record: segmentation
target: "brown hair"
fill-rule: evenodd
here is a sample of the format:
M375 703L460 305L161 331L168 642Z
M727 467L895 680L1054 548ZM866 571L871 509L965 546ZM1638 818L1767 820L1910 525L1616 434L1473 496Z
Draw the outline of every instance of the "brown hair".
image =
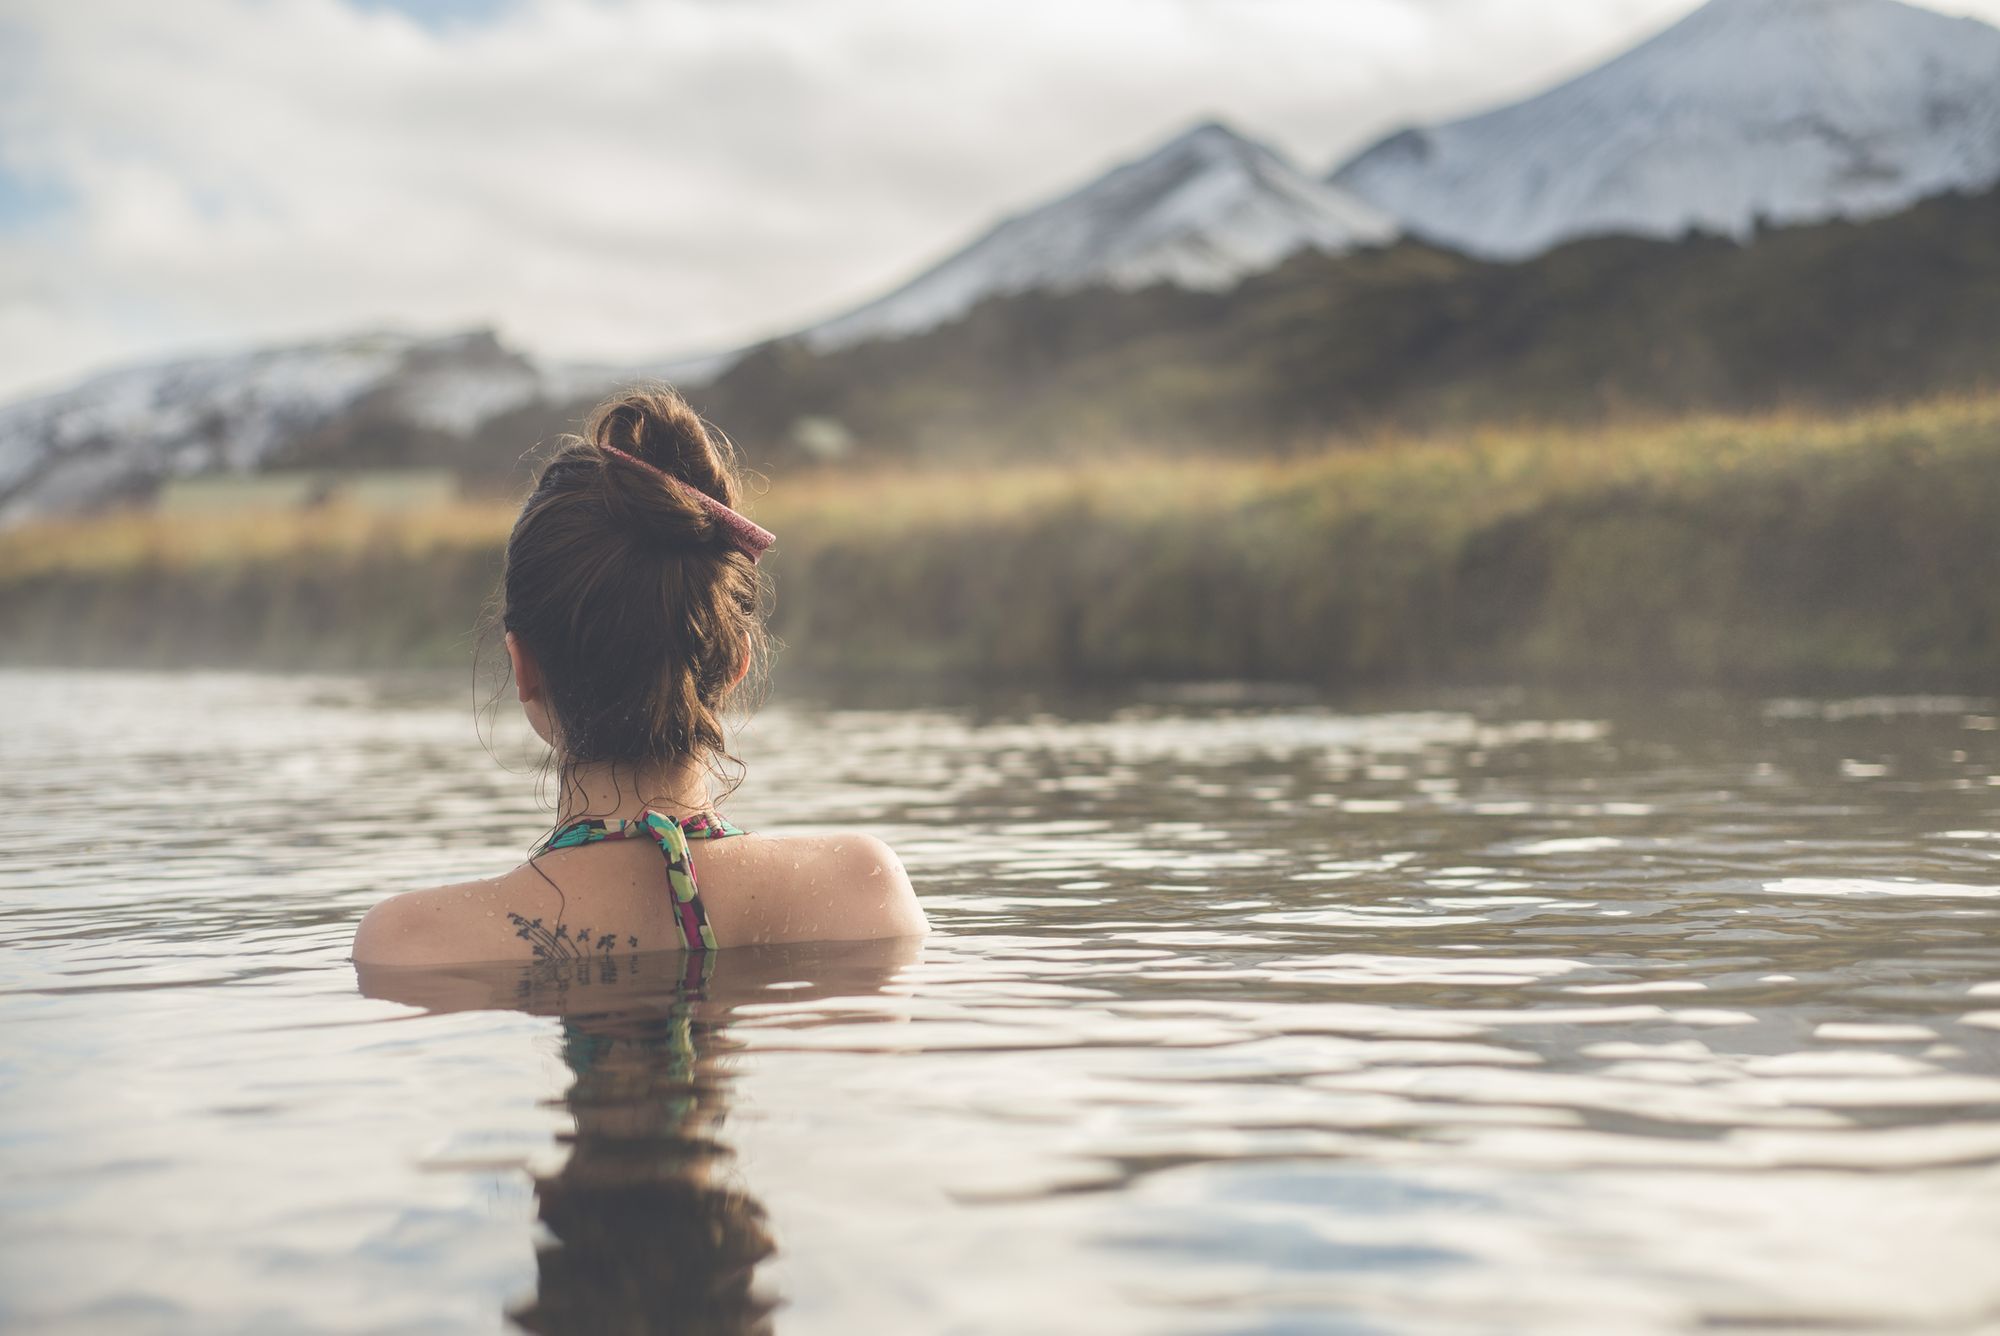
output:
M499 621L537 661L544 679L559 774L565 784L574 766L606 762L638 772L691 760L711 766L728 759L721 716L751 694L736 684L748 654L752 670L762 669L769 649L763 623L768 589L752 560L728 544L728 533L708 511L653 470L657 469L734 508L741 492L734 448L676 393L663 387L620 394L592 412L581 436L564 437L517 518L507 545Z

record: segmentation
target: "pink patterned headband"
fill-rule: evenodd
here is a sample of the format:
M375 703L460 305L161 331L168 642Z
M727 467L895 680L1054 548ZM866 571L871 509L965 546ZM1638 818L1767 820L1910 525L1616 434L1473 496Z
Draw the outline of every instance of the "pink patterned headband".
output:
M776 541L775 535L696 487L635 456L615 447L604 446L605 451L656 474L676 490L696 503L727 531L731 546L743 553L754 565Z

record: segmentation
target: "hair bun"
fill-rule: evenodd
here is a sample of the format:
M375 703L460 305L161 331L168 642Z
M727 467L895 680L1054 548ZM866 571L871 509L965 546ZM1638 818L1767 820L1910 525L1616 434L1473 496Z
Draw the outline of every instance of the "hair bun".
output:
M736 501L734 477L725 452L726 439L720 446L700 417L677 392L664 388L627 393L602 405L586 425L586 438L596 447L612 485L606 489L605 505L615 523L641 541L675 548L710 545L727 536L712 514L658 474L664 474L733 507Z
M618 449L733 506L736 500L731 472L726 463L726 441L720 445L701 418L677 392L665 388L627 393L601 406L585 429L589 438L601 448Z

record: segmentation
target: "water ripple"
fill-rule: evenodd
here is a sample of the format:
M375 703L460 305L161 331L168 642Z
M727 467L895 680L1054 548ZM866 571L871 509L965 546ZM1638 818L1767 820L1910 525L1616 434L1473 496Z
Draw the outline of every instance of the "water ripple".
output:
M891 711L799 702L764 714L742 741L754 777L732 812L748 826L814 831L867 822L901 848L939 930L925 947L727 952L693 982L679 957L630 959L613 976L482 970L359 981L344 958L355 917L385 892L506 867L545 827L523 732L503 720L487 757L458 684L337 678L10 674L0 732L0 1025L0 1328L94 1332L491 1331L506 1313L554 1329L641 1329L659 1316L741 1330L773 1308L780 1331L1690 1331L1725 1325L1959 1330L2000 1320L2000 876L1992 806L2000 749L1991 702L1925 697L1757 703L1607 701L1555 710L1518 695L1394 701L1368 711L1171 697L1068 703L991 699Z

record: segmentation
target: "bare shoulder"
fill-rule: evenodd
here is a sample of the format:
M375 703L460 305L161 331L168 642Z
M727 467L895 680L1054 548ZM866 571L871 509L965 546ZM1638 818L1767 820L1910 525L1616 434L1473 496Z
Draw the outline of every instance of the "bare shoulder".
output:
M829 837L827 854L857 902L878 915L881 925L891 930L874 935L892 936L915 935L928 931L928 924L902 861L895 851L880 838L864 833L847 833Z
M469 902L498 899L502 887L498 878L395 894L372 907L358 925L353 946L353 960L363 965L426 965L466 958L466 925L463 913L453 911Z
M901 861L883 840L863 834L789 836L749 835L699 845L695 855L707 918L723 946L815 941L856 941L923 936L929 928ZM656 943L655 927L680 931L669 915L652 924L648 916L665 914L667 879L657 860L634 856L627 861L598 849L578 865L553 871L568 898L548 904L547 876L522 867L500 877L393 895L367 912L355 934L352 959L362 967L422 966L524 958L519 928L523 915L581 913L596 928L608 917L637 938ZM561 932L560 916L549 920Z
M714 893L710 894L711 873L703 871L704 901L723 941L746 944L804 940L854 940L922 936L929 925L900 858L883 840L865 833L793 836L753 835L734 842L726 863L712 858Z

